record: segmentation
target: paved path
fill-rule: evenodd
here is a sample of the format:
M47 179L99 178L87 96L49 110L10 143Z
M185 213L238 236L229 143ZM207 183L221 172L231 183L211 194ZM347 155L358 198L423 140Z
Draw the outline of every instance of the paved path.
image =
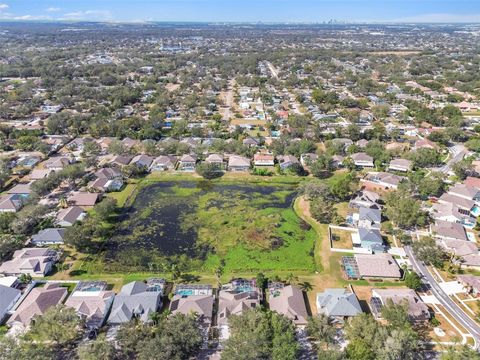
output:
M428 285L432 293L451 316L470 333L475 341L475 348L478 348L480 344L480 326L463 311L458 304L453 301L442 289L423 263L416 259L410 246L406 246L405 249L406 253L410 260L414 269L422 278L422 282L427 285Z

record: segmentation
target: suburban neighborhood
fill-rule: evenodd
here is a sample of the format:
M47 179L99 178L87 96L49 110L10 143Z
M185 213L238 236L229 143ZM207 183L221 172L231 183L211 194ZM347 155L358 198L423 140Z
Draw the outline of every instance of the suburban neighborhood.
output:
M198 24L123 24L60 22L0 23L0 165L0 359L276 359L480 359L480 85L477 24L404 24L399 26L331 22L322 24Z

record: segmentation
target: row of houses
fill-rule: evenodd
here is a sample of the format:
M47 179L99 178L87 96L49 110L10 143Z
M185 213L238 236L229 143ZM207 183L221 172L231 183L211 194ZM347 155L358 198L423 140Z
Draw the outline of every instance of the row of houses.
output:
M79 281L70 294L66 285L59 282L33 283L34 287L26 290L22 298L22 291L17 288L16 277L0 278L0 321L10 314L6 323L13 333L20 333L28 329L35 317L43 315L49 308L61 304L74 309L83 320L87 331L95 331L104 325L115 327L135 319L147 323L152 321L152 315L162 309L166 293L166 282L162 279L149 279L145 281L134 281L124 285L117 294L108 289L107 283L102 281ZM168 311L173 315L180 313L186 315L194 313L198 316L199 323L206 336L210 327L214 325L219 329L220 339L227 339L229 335L229 320L231 316L240 315L244 310L258 308L264 303L263 290L258 288L255 280L235 279L220 288L216 297L211 285L187 284L179 284L174 288ZM291 319L294 324L300 326L306 325L308 316L302 291L295 286L277 282L269 284L268 290L270 309Z
M431 313L427 305L421 299L415 291L411 289L382 289L372 288L371 295L368 304L369 309L376 319L382 319L382 308L390 303L398 305L406 304L407 314L410 320L414 322L419 322L428 321L431 317ZM363 313L364 311L356 295L351 289L339 288L333 288L317 294L316 300L317 312L324 314L340 322Z

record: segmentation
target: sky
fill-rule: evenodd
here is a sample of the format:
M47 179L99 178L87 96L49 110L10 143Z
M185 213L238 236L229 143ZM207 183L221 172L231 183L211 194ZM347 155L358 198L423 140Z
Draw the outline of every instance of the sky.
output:
M480 0L0 0L0 20L39 20L132 22L159 21L206 22L322 22L332 19L350 22L471 22L480 23Z

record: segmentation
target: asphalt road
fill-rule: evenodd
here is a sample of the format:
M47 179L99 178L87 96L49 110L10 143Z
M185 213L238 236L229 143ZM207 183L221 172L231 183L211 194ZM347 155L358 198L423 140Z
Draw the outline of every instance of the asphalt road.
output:
M447 310L449 314L471 334L475 340L475 345L477 349L480 345L480 326L472 319L464 313L463 309L448 296L439 285L422 262L415 258L415 257L410 246L406 246L405 249L406 253L410 260L414 269L422 278L422 282L428 286L432 293L438 300L443 307Z

